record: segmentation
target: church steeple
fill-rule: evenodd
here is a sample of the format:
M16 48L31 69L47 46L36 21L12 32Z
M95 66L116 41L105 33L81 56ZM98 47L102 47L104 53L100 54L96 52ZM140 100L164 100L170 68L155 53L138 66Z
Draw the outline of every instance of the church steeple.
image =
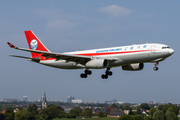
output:
M47 103L46 94L44 91L44 95L42 101L42 108L46 108L47 107Z

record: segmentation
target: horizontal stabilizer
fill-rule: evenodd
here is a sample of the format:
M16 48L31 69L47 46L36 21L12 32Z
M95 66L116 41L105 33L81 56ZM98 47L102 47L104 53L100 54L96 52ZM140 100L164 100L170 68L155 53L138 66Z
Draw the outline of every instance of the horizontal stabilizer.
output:
M9 56L14 57L22 58L30 60L34 62L40 62L40 58L33 58L21 56L11 55Z

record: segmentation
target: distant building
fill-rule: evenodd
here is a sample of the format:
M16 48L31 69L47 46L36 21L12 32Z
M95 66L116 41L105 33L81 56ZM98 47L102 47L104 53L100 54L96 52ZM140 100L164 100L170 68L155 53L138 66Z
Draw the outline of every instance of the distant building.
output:
M131 110L124 110L124 114L128 115L130 111Z
M111 101L104 101L103 104L113 104L113 102Z
M67 102L73 102L71 101L75 99L75 97L69 96L68 96L67 98Z
M91 104L99 104L99 101L89 101L86 103Z
M71 101L73 103L83 103L83 100L80 100L76 99Z
M116 108L110 110L112 111L106 116L109 117L118 118L123 115L124 115L123 111L120 110L120 111Z
M112 103L115 103L119 100L114 99L113 98Z
M124 104L126 102L120 101L116 101L117 104Z
M151 100L150 103L152 105L156 104L155 100Z
M44 95L42 101L42 108L47 108L47 104L46 93L44 91Z
M38 102L42 102L43 96L39 98L41 99L38 100Z
M43 97L45 96L40 97L40 99L38 101L38 102L42 102L43 101ZM48 101L50 100L46 98L47 103Z
M28 97L27 96L23 96L23 101L27 102L28 101Z
M149 114L149 110L144 110L140 113L145 115L148 116Z
M2 102L18 102L20 100L16 99L2 99Z

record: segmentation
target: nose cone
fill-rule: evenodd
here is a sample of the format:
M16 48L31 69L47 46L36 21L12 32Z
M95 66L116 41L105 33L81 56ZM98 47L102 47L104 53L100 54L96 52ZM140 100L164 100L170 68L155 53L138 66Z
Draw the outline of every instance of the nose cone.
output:
M172 55L174 52L174 50L172 49L169 50L170 55Z

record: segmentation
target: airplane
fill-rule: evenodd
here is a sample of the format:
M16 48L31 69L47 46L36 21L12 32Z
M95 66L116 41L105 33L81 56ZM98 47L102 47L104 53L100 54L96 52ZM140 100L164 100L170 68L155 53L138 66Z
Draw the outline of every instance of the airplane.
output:
M128 46L122 46L106 48L95 49L71 52L59 53L49 51L45 46L31 30L27 30L29 31L24 31L29 47L29 49L17 47L12 44L8 41L7 43L10 47L15 49L24 51L31 52L32 57L28 57L13 55L9 55L13 57L23 58L28 60L34 62L44 65L56 68L65 69L86 69L83 71L85 72L80 75L81 78L87 78L87 76L92 74L92 71L89 69L106 69L105 73L101 77L102 79L106 79L113 74L110 70L111 68L116 67L122 66L123 71L124 70L131 71L135 71L142 70L144 67L144 63L154 63L155 67L154 66L154 71L157 71L158 69L157 65L162 61L171 56L174 52L175 51L166 45L156 43L136 44Z

